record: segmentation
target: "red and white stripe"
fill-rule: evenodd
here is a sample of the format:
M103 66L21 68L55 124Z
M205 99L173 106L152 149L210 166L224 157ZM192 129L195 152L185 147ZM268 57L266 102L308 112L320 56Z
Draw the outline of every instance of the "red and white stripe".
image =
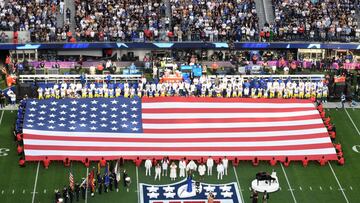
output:
M52 159L60 159L67 158L81 160L87 157L91 159L100 159L101 157L114 158L122 157L127 158L141 157L141 158L169 156L176 159L183 157L196 158L211 156L216 157L226 157L248 160L257 157L261 159L271 159L271 157L283 157L287 156L291 159L301 159L306 155L309 160L318 159L323 156L330 160L336 160L336 152L334 148L318 112L313 103L307 100L249 99L200 98L185 98L169 97L165 98L144 98L142 102L142 110L143 134L117 133L55 132L24 129L24 139L26 160L40 160L47 156Z

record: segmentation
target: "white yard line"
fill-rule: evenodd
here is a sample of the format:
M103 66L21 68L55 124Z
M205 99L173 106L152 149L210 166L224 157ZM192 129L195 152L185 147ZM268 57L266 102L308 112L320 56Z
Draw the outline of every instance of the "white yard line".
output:
M289 189L292 195L294 202L295 203L297 203L297 201L294 195L293 190L291 186L286 173L282 163L280 163L281 167L286 179L287 183L289 187Z
M242 203L245 203L242 192L242 190L238 177L235 167L234 165L233 168L235 175L238 186L240 191L240 195L241 197Z
M137 187L137 194L138 202L140 202L140 198L139 185L139 180L138 171L138 167L136 167L136 173Z
M346 109L345 110L345 111L351 122L355 128L358 134L359 135L360 135L360 131L359 130L355 124L353 120Z
M35 180L34 186L32 199L32 203L36 202L35 201L36 190L38 177L39 169L40 165L40 161L39 161L37 166L37 170Z
M339 187L340 187L340 189L347 203L349 203L348 199L344 191L344 190L341 185L332 167L330 162L328 162L328 164L337 182Z
M0 126L1 124L3 119L4 111L3 109L1 114L0 121Z
M86 184L85 197L85 203L87 203L88 189L88 180L89 168L87 168L86 173L86 177L85 175L86 180Z

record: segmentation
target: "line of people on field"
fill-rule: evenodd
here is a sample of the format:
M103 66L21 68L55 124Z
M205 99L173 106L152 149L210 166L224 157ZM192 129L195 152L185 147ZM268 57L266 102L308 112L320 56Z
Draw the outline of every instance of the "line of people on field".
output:
M260 80L255 82L251 80L230 81L226 80L219 82L214 82L210 80L201 81L198 77L191 82L182 82L171 83L167 82L157 83L140 83L131 84L127 82L115 84L110 82L108 83L70 83L62 83L44 87L38 87L37 91L39 99L62 98L111 98L123 96L127 98L140 97L158 97L181 96L214 97L220 97L235 98L239 97L262 98L316 98L325 101L328 96L329 87L321 81L301 81L297 82L289 80L284 81L280 79L276 80Z
M152 170L155 173L154 180L161 180L161 177L165 177L169 176L172 181L174 181L178 178L184 178L188 175L185 174L195 174L195 172L198 172L200 180L203 180L206 172L208 176L212 176L215 164L214 159L210 156L206 161L206 163L203 162L197 163L193 160L187 161L182 159L178 162L178 166L173 160L170 165L169 157L165 157L159 162L155 161L157 160L146 159L144 164L145 168L145 176L152 176ZM227 175L228 173L229 160L225 157L216 165L217 177L218 180L222 180L224 175Z

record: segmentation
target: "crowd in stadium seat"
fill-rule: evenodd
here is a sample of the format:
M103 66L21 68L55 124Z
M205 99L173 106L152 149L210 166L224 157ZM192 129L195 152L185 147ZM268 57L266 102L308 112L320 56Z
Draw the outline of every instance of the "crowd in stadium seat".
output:
M318 0L316 1L300 0L287 1L283 0L273 0L273 4L275 13L275 21L273 25L269 26L265 26L264 31L268 32L272 30L274 40L303 40L332 41L336 40L349 41L360 37L360 31L357 20L356 13L355 0L345 0L341 1L331 0Z
M213 1L207 0L203 1L181 0L171 0L171 5L172 19L171 23L173 27L172 32L174 40L181 41L225 41L232 40L236 41L247 40L254 40L258 34L258 17L256 11L254 0L229 0Z
M58 1L54 0L31 1L27 0L9 0L8 2L0 4L0 30L5 31L31 31L31 41L57 41L57 34L59 34L59 30L57 30L57 22L56 15L58 11Z
M155 39L164 40L164 34L168 28L169 20L165 18L165 6L162 0L147 0L143 1L135 0L124 0L120 1L110 0L84 0L86 1L75 0L76 8L75 20L77 29L76 32L76 40L97 41L135 41L149 35L150 31Z
M95 98L100 97L111 98L123 96L127 98L138 97L157 97L180 96L211 97L219 97L236 98L240 97L251 98L317 98L325 101L328 96L328 86L321 81L304 81L296 82L289 79L285 80L275 80L271 79L255 78L248 80L238 79L215 81L207 80L205 76L200 78L194 78L192 82L184 82L170 83L166 82L160 83L150 83L145 81L133 84L127 82L114 84L112 83L74 83L48 84L42 85L37 89L39 99L44 99L57 98L57 99L69 97L74 98Z

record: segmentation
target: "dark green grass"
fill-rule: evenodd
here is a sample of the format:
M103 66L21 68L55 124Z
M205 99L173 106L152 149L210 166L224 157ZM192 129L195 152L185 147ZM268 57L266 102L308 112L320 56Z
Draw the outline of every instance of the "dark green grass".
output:
M0 126L0 148L6 148L10 149L7 156L0 156L0 202L32 202L35 179L37 167L37 162L27 164L25 168L20 168L17 163L19 158L16 152L16 144L12 136L11 131L15 118L15 112L5 111L2 122ZM288 167L284 168L296 200L300 203L327 202L345 202L345 199L335 178L331 170L329 165L322 167L313 161L306 169L299 163L293 163ZM337 137L336 142L341 142L346 160L345 166L339 166L334 161L331 164L345 194L350 202L360 202L360 154L352 150L353 145L360 145L360 136L355 129L348 116L344 110L332 110L327 112L335 123L337 127ZM276 170L279 179L281 190L270 195L271 202L277 202L281 203L294 202L291 192L280 164L273 167L266 162L261 162L259 166L253 167L250 162L240 162L239 166L235 168L241 188L241 192L245 202L251 202L249 187L257 171L269 171ZM50 166L46 171L40 163L35 198L35 202L53 202L54 189L61 189L70 182L68 180L70 168L66 167L60 162L52 162ZM136 166L131 162L127 162L122 168L127 170L132 180L130 191L126 192L121 181L119 184L120 192L115 191L100 195L96 193L94 198L88 195L88 202L119 202L134 203L138 201L137 189ZM138 183L168 184L174 182L168 177L162 177L161 181L154 181L154 177L146 177L143 163L138 169ZM211 177L205 176L204 182L211 183L218 183L237 182L234 169L231 165L228 170L228 175L221 181L217 181L215 169ZM80 182L82 178L86 176L86 169L82 163L74 162L71 168L76 182ZM357 127L360 129L360 110L354 110L349 109L348 112ZM92 163L90 170L94 167L96 172L97 167L96 163ZM199 179L196 173L195 180ZM101 168L101 173L105 170ZM152 173L154 174L154 167Z

